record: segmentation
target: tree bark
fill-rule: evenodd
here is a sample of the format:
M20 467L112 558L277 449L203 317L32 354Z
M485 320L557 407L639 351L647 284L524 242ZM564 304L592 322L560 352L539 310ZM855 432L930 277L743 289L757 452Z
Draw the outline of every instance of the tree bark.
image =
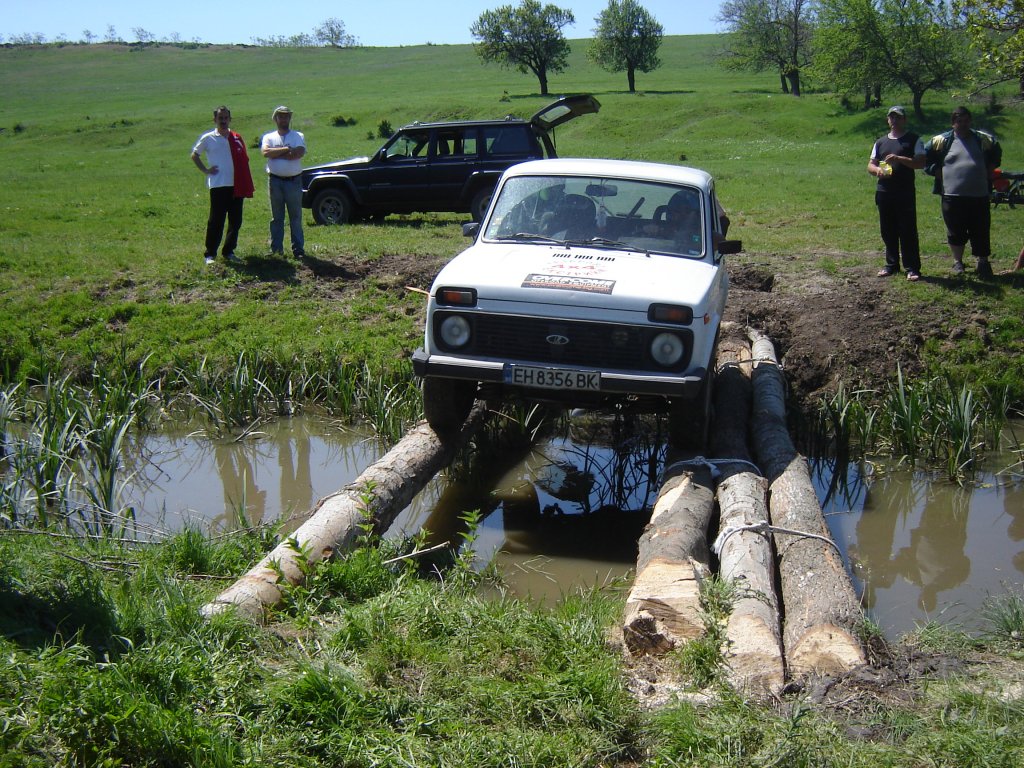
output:
M752 373L753 393L752 440L757 461L769 483L771 525L800 533L794 534L774 532L785 616L783 634L786 664L792 676L804 676L814 673L842 673L865 663L864 652L855 632L863 620L863 613L840 555L834 546L823 516L805 459L796 452L787 431L785 417L785 382L772 343L763 334L749 330L755 366Z
M635 655L665 653L682 641L700 636L705 631L700 610L700 581L710 573L707 531L713 508L710 471L706 466L680 462L666 467L664 480L649 523L638 543L639 551L636 577L627 599L624 621L624 637L627 648Z
M719 371L716 378L715 421L711 445L720 473L716 491L720 510L719 543L719 574L722 579L734 582L740 591L725 627L726 641L723 653L728 665L728 678L734 689L749 693L774 695L781 691L785 682L778 599L776 595L774 557L771 539L767 532L741 529L768 521L767 483L748 462L752 461L746 442L751 409L750 348L746 342L729 334L718 345ZM737 463L723 463L722 459L735 459Z
M368 523L374 533L383 534L398 515L437 472L449 463L485 421L487 410L482 402L477 402L461 430L449 439L443 440L424 422L411 429L387 454L365 470L356 480L337 492L320 500L307 521L234 584L201 609L205 617L233 608L254 619L263 619L267 608L281 601L285 587L281 579L291 585L302 584L311 565L350 548Z

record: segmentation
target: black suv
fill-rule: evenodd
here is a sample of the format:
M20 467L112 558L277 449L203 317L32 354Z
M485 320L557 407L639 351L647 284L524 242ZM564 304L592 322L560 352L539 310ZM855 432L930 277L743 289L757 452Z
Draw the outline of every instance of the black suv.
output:
M415 123L402 127L370 158L354 158L304 169L302 173L303 206L311 209L317 224L342 224L355 219L382 217L387 214L423 211L469 212L475 221L480 221L488 205L497 180L507 167L523 161L557 156L551 134L553 128L579 115L598 112L601 104L590 95L564 96L541 110L528 121L510 117L503 120Z

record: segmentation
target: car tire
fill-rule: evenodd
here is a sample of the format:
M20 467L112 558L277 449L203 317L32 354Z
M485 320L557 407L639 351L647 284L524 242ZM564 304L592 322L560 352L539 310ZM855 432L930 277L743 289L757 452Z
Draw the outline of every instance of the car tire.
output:
M702 454L707 450L712 418L712 404L714 377L714 366L713 361L698 394L693 399L675 398L670 402L669 419L669 441L671 446L677 450Z
M423 381L423 406L425 418L433 430L440 435L450 434L460 428L465 421L474 403L476 394L476 382L462 380L427 377Z
M319 192L314 196L312 204L312 212L315 223L322 225L339 225L349 223L352 213L352 202L347 193L340 189L334 188L328 188Z
M488 188L477 191L472 199L470 212L474 222L481 222L484 216L493 196L494 188Z

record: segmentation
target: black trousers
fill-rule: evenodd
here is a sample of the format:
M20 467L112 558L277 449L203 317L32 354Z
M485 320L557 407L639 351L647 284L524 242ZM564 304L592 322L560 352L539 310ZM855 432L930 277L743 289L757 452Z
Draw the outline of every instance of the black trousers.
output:
M211 257L216 256L224 230L225 218L227 222L227 230L224 240L222 254L226 255L234 252L236 247L243 217L243 206L244 198L234 196L234 188L225 186L210 188L210 208L205 241L205 255Z
M947 229L947 242L952 246L964 246L970 242L972 254L979 259L988 259L991 253L990 235L991 212L988 197L970 197L943 195L941 206L942 215Z
M920 271L921 267L919 239L916 214L916 198L914 194L894 194L878 191L875 198L879 213L881 237L885 246L886 268L892 272L899 272L901 255L903 268L907 271Z

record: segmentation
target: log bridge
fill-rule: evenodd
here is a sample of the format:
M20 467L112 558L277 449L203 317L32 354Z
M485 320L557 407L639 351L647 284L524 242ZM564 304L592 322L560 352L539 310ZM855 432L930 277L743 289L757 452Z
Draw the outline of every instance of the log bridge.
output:
M634 655L665 653L705 634L705 617L700 604L701 583L711 575L714 561L719 578L735 584L736 598L724 629L722 651L731 685L749 694L777 695L788 681L818 674L841 674L867 662L857 632L864 615L838 550L830 537L805 459L795 451L785 423L785 380L771 341L761 332L726 324L719 342L710 459L698 456L670 457L650 521L641 538L635 579L627 599L622 631L627 650ZM435 473L445 467L486 420L486 410L479 401L460 431L442 440L424 422L414 428L390 451L345 488L319 502L307 521L239 580L202 609L205 616L232 608L260 621L268 607L280 601L287 583L300 584L312 564L352 547L365 524L382 534ZM720 518L712 547L708 543L716 499Z
M857 631L864 618L860 603L824 520L805 458L796 452L785 424L785 380L770 339L755 330L724 326L719 346L710 452L715 459L696 457L667 462L663 482L650 522L640 540L636 577L626 602L624 640L629 651L637 655L663 653L704 634L706 618L700 604L700 583L711 574L711 555L707 541L716 496L720 519L713 546L719 578L733 582L737 597L725 625L723 651L730 683L738 690L771 695L780 692L788 680L819 674L841 674L867 662Z

